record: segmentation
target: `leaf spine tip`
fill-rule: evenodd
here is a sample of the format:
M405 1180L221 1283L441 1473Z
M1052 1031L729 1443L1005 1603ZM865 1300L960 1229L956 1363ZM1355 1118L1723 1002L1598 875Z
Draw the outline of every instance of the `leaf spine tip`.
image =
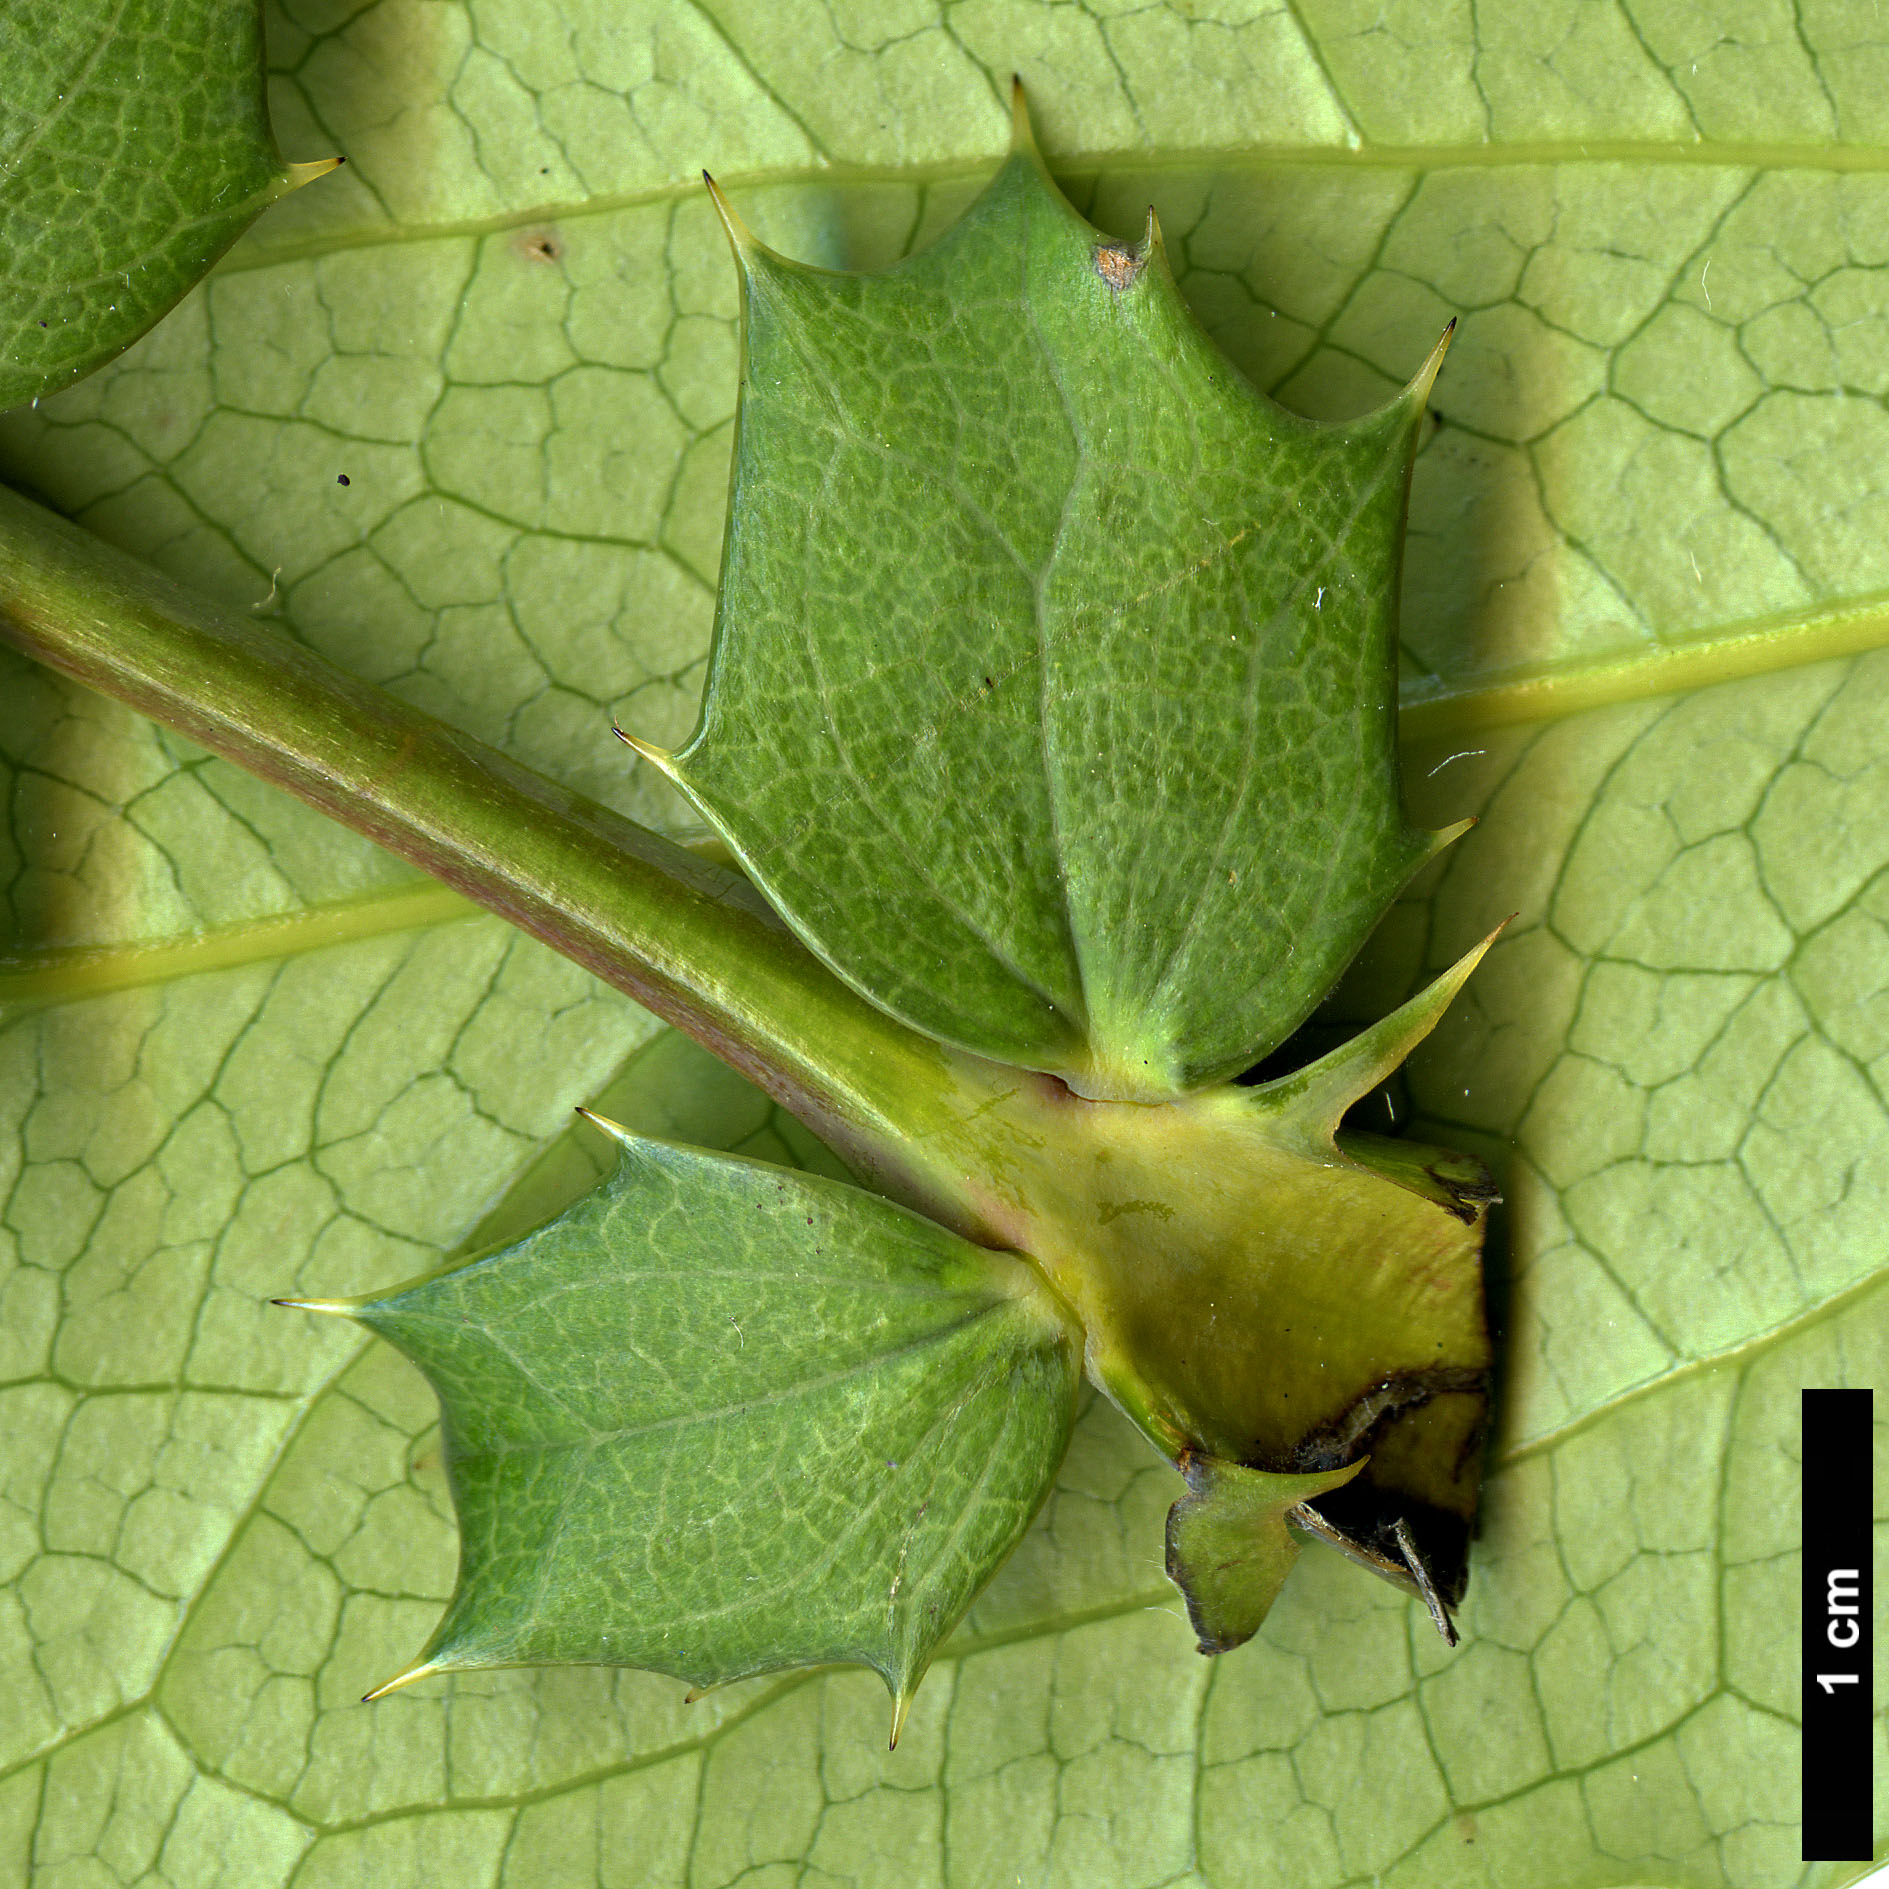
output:
M679 781L679 775L672 752L634 736L613 721L612 730L616 737L640 757L654 766L672 781Z
M702 173L702 178L725 233L737 258L743 260L751 256L760 246L706 168Z
M1011 87L1011 154L1037 151L1037 146L1024 83L1020 74L1013 72Z
M1434 830L1425 835L1430 843L1425 857L1426 861L1434 858L1471 830L1477 823L1476 816L1470 816L1441 829Z
M1319 1060L1275 1082L1245 1092L1251 1106L1263 1109L1284 1107L1320 1143L1335 1135L1345 1111L1398 1067L1418 1044L1428 1037L1503 928L1499 926L1406 1003Z
M888 1750L893 1752L897 1749L913 1696L911 1692L904 1690L897 1690L893 1692L892 1711Z
M637 1139L632 1132L623 1126L583 1106L578 1106L574 1112L592 1126L620 1145L627 1147L633 1145Z
M1445 1003L1459 991L1515 916L1511 914L1495 926L1493 930L1472 947L1453 965L1437 979L1431 989L1440 993L1446 992Z
M341 167L346 161L345 157L336 156L316 160L287 164L278 195L284 196Z
M330 1301L277 1298L270 1300L271 1304L289 1309L298 1309L321 1314L349 1317L355 1316L358 1308L354 1301Z
M432 1661L420 1661L362 1696L362 1703L371 1703L428 1676L439 1670Z
M1452 316L1427 359L1409 384L1405 394L1414 412L1420 415L1427 407L1430 394L1448 351L1457 325L1457 318Z

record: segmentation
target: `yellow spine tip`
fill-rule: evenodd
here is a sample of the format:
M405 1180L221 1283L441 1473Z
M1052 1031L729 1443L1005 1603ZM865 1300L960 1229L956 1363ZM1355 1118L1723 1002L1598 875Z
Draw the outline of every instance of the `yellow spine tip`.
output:
M1409 385L1407 396L1414 408L1420 412L1427 407L1430 394L1448 351L1457 325L1457 319L1452 317L1425 362Z
M1500 922L1489 934L1463 954L1437 982L1437 988L1446 1005L1461 990L1516 914L1512 914Z
M911 1703L912 1694L900 1691L893 1694L892 1716L888 1746L888 1751L896 1751Z
M287 166L280 194L286 195L341 167L347 160L343 157L337 156L300 163L292 163Z
M613 721L612 730L616 737L640 757L654 766L671 780L679 780L679 775L672 752L642 740L626 731Z
M578 1106L575 1110L576 1114L606 1136L622 1145L629 1146L637 1139L627 1128L583 1106Z
M1159 251L1164 251L1164 241L1156 209L1150 204L1147 209L1144 234L1141 245L1141 253L1144 263Z
M703 170L702 177L725 233L737 257L744 257L758 247L754 237L708 171Z
M706 1696L711 1688L705 1686L689 1688L684 1695L684 1705L693 1705Z
M1508 922L1504 922L1466 953L1459 966L1461 974L1457 981L1458 987L1467 982L1468 978L1481 963Z
M323 1301L277 1298L269 1301L271 1304L289 1309L298 1309L320 1314L348 1317L354 1316L358 1309L353 1301Z
M1013 153L1034 151L1037 146L1024 84L1020 74L1013 73L1011 91L1011 148Z
M362 1703L371 1703L431 1675L439 1669L431 1662L423 1661L409 1668L362 1696Z
M1463 986L1516 915L1511 914L1461 956L1438 981L1439 987L1446 987L1452 995Z
M1476 816L1470 816L1442 829L1431 831L1428 836L1431 843L1427 857L1433 858L1471 830L1478 823Z

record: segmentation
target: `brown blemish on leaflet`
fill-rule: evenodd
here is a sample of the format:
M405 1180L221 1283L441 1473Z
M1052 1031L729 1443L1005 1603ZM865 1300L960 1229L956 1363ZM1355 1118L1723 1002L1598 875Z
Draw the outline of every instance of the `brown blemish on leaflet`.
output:
M558 263L565 253L563 241L554 230L537 229L520 232L514 239L513 248L527 262Z
M1145 255L1124 244L1106 242L1096 245L1093 255L1093 265L1096 272L1111 289L1119 293L1131 288L1145 266Z

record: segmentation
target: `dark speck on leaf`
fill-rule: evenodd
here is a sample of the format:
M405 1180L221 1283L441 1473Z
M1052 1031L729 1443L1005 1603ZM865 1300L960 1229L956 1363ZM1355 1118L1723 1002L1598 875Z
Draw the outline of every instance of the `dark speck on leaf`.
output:
M564 254L563 243L554 232L542 230L521 233L516 243L518 253L529 262L557 263Z
M350 486L351 482L349 476L344 473L337 475L337 484L344 487Z

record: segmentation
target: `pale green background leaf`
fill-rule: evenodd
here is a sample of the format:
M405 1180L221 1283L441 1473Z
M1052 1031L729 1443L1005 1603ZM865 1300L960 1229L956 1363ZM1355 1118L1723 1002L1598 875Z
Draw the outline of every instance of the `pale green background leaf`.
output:
M1392 913L1345 997L1363 1015L1519 912L1410 1082L1431 1131L1497 1157L1515 1203L1494 1261L1506 1404L1457 1653L1390 1588L1309 1551L1253 1644L1203 1662L1160 1572L1161 1519L1179 1484L1103 1405L1090 1407L1049 1508L928 1679L898 1755L885 1757L880 1685L864 1674L761 1682L685 1709L670 1683L590 1670L460 1678L359 1707L438 1619L454 1555L425 1386L394 1354L264 1307L268 1296L383 1288L465 1238L650 1036L630 1006L486 919L459 920L383 856L118 711L11 663L4 670L8 1022L0 1046L6 1201L0 1212L0 1883L607 1885L1496 1885L1508 1889L1844 1882L1796 1861L1796 1390L1886 1379L1879 1240L1889 1182L1889 744L1882 658L1810 664L1819 612L1879 607L1889 575L1889 34L1854 9L1753 4L1731 38L1704 12L1664 4L1195 6L514 0L489 8L382 0L271 15L278 134L290 150L345 150L348 169L278 206L171 320L105 373L1 427L5 465L108 535L587 790L670 822L682 809L624 763L607 716L673 744L692 726L712 603L734 390L733 276L693 174L709 163L771 243L829 264L886 260L949 223L1003 148L1002 85L1018 66L1077 201L1125 235L1156 201L1186 293L1254 378L1305 412L1355 412L1409 376L1449 312L1464 316L1415 483L1403 642L1416 692L1677 649L1759 622L1776 638L1774 673L1582 714L1413 748L1425 820L1482 810L1485 822ZM776 1134L756 1101L726 1137Z

